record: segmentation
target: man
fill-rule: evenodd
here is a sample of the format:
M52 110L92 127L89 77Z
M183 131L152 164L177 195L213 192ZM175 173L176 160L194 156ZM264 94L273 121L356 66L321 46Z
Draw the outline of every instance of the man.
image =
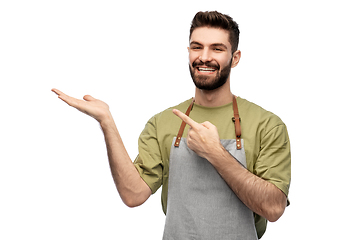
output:
M196 87L195 97L155 115L149 120L139 138L139 153L134 163L129 158L107 104L88 95L84 96L84 101L70 97L58 90L52 89L63 101L94 118L99 122L104 134L112 175L118 191L124 203L130 207L140 206L162 185L162 203L166 219L164 234L164 239L260 239L266 230L267 220L274 222L280 218L286 207L291 175L290 145L285 125L277 116L244 99L234 96L230 90L230 72L239 62L242 53L237 49L239 38L238 24L230 17L217 12L200 12L195 15L190 29L189 56L189 67L191 76Z

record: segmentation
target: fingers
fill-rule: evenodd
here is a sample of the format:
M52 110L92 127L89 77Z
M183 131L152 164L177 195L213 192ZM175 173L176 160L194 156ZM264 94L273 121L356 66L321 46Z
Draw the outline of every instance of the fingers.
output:
M70 97L59 90L54 88L55 89L52 89L53 92L57 94L59 98L63 99L64 98L70 98Z
M50 90L58 95L63 94L65 93L63 93L59 90L54 88L52 89Z
M70 97L59 90L54 88L51 90L58 95L58 99L59 98L68 104L71 105L70 103L70 99L69 99Z
M59 90L54 88L54 89L51 90L58 95L58 99L59 98L69 105L70 106L77 108L79 100L75 98L69 96Z
M181 119L192 128L197 129L199 124L186 115L180 111L176 109L173 109L173 113Z
M73 98L65 94L59 90L54 88L50 91L52 91L57 94L59 98L65 101L65 100L69 101L71 99L76 99L74 98ZM90 95L85 95L83 98L84 100L89 101L96 100L95 98Z

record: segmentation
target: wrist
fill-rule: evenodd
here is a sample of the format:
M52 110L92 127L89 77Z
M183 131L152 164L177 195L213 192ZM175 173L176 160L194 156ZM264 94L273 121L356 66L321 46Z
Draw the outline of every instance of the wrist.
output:
M227 150L223 147L223 146L219 141L219 143L218 145L211 148L211 151L208 152L208 156L205 158L213 165L214 165L218 162L222 161L227 154L229 154Z
M98 120L99 123L102 129L106 128L113 125L114 123L114 121L110 112L109 113L103 116L102 117L102 118Z

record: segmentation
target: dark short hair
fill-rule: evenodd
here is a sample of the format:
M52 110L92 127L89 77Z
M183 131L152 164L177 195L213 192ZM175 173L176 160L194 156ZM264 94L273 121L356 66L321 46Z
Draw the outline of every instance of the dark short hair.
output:
M198 12L194 17L191 24L190 33L190 39L193 32L196 28L203 27L209 27L218 28L229 31L229 41L231 45L232 49L232 53L234 53L238 48L240 31L238 25L230 16L220 13L216 11L208 11L204 12Z

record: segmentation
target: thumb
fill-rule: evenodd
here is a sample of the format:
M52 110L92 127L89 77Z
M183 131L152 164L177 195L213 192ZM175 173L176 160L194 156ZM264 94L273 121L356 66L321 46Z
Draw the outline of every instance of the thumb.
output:
M93 97L89 95L85 95L83 98L84 100L89 101L95 100L95 98L93 98Z
M201 124L201 125L208 129L215 127L213 124L208 121L206 121Z

